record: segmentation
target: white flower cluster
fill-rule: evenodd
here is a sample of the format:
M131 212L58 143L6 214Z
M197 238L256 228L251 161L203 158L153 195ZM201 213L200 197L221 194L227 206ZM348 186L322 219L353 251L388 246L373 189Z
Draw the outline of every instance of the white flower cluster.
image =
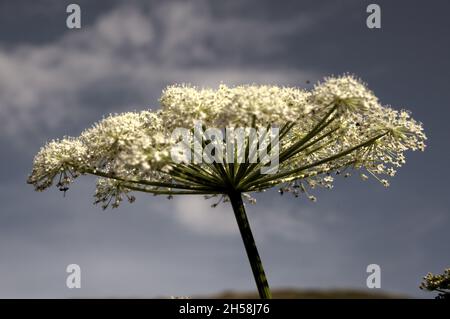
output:
M347 76L334 78L332 77L326 78L325 82L317 84L315 87L312 94L312 101L318 105L327 105L333 103L340 103L341 106L353 108L363 108L365 111L376 108L379 106L378 100L374 94L366 88L366 87L360 80L348 75Z
M217 89L199 89L185 85L168 87L163 93L161 99L161 109L157 111L132 112L109 116L85 131L77 138L67 138L50 142L44 146L36 156L29 182L39 190L47 188L59 177L57 184L64 192L71 181L82 173L96 175L101 178L97 185L96 200L106 206L112 201L116 207L124 197L133 202L134 198L128 195L128 191L140 191L164 195L189 194L227 195L230 190L249 193L279 186L280 193L291 192L296 196L305 193L312 201L317 200L306 189L321 186L332 189L333 174L349 177L351 169L362 170L361 177L366 180L369 174L386 186L390 185L387 178L395 175L397 169L405 163L405 150L424 150L426 137L421 124L413 119L407 111L398 111L380 104L375 95L359 80L349 75L344 76L327 78L323 83L319 83L310 91L287 87L250 85L233 87L222 85ZM170 152L176 141L171 138L171 133L177 128L193 129L195 124L200 121L206 127L232 128L247 127L276 127L280 129L279 150L279 169L275 174L261 175L259 163L211 163L177 164L171 159Z
M195 121L200 121L208 127L248 127L253 125L279 125L296 119L301 114L306 114L311 110L311 106L307 101L310 93L301 89L284 87L261 85L248 85L231 87L221 84L217 90L209 89L198 89L183 84L182 86L170 86L164 91L160 100L162 108L162 113L165 124L169 127L192 127Z
M34 161L33 171L28 180L28 182L34 184L37 191L41 191L47 188L53 184L55 178L59 178L57 185L61 190L67 190L67 185L77 177L79 173L78 167L83 167L88 165L87 158L87 147L78 139L69 137L61 140L53 140L47 143L36 155Z

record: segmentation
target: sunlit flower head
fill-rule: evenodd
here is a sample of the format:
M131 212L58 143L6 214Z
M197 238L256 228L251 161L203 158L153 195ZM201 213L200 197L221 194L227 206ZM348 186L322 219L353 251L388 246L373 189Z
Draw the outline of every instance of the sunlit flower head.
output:
M81 174L92 174L101 178L97 185L96 202L102 202L105 208L110 202L115 208L123 199L134 200L129 193L138 191L171 196L179 194L200 194L226 197L231 189L248 195L275 187L279 188L280 194L291 193L297 197L303 195L313 201L317 198L309 192L319 186L332 189L335 178L339 176L348 177L352 170L359 170L359 174L364 180L372 178L389 187L389 180L406 161L405 151L425 150L425 136L421 123L412 119L409 112L381 105L376 96L358 79L349 75L327 78L309 91L297 88L261 85L247 85L232 87L220 85L218 89L198 88L187 85L170 86L164 90L160 100L161 106L157 112L149 110L110 115L82 133L79 137L52 141L45 145L35 157L33 169L29 182L39 190L47 189L54 181L63 191L67 190L68 184ZM170 153L179 141L174 139L172 134L177 127L193 131L196 123L201 123L201 129L216 128L223 131L227 128L243 128L247 130L274 127L279 130L279 140L271 148L279 148L277 170L270 174L261 174L262 162L254 163L247 160L242 163L235 163L225 158L219 163L204 163L176 162ZM244 140L242 153L249 156L252 151L250 140ZM188 144L196 155L194 145L197 137L195 133ZM213 140L200 136L202 148Z

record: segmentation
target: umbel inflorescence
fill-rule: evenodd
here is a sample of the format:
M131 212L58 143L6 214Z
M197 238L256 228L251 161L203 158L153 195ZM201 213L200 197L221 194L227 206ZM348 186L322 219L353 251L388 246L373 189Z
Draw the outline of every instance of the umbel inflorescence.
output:
M362 83L353 77L345 76L327 79L310 91L293 88L273 86L246 86L228 87L222 84L217 90L199 89L186 85L168 87L162 94L160 110L123 113L105 118L75 138L69 137L47 143L35 157L33 169L28 181L40 192L54 183L65 192L69 184L79 175L90 174L99 176L96 197L106 208L110 203L115 208L124 198L133 199L129 191L141 191L156 194L227 194L230 188L243 193L262 191L277 186L281 192L292 192L297 195L317 186L332 187L333 173L339 174L348 169L357 169L364 180L371 176L388 187L388 177L395 175L397 169L405 163L405 150L424 150L426 138L421 124L412 119L408 111L399 111L381 105L373 93ZM222 163L175 163L171 155L171 150L177 142L172 136L172 132L179 127L191 129L200 121L204 127L234 128L243 127L265 128L269 126L279 128L279 167L275 174L260 174L258 163L227 163L225 157Z
M450 268L446 268L442 274L436 274L429 273L423 277L423 280L420 286L420 289L430 291L434 291L438 292L436 299L450 299Z
M277 187L281 194L289 192L297 196L303 194L315 201L309 190L318 186L332 188L335 175L348 175L351 170L357 171L363 179L374 178L385 186L389 185L388 179L405 163L405 151L424 150L426 137L421 124L412 119L408 111L395 109L381 105L377 98L361 81L350 75L326 78L309 91L297 88L261 85L247 85L231 87L221 84L217 90L181 85L170 86L164 91L160 100L161 108L155 111L132 112L108 116L75 138L69 137L47 143L36 155L32 172L28 180L40 192L55 183L64 192L68 190L68 185L81 175L89 174L99 176L94 201L105 207L116 207L125 199L134 202L132 193L137 191L167 196L196 194L220 197L231 201L261 296L268 299L270 293L242 204L242 196L251 199L250 194ZM268 150L277 149L255 162L249 160L254 154L254 139L246 138L230 159L216 147L212 148L214 161L182 161L174 155L181 140L172 133L181 128L194 132L184 145L191 149L194 156L199 154L194 145L200 143L203 150L212 144L217 146L217 137L199 135L195 128L200 123L200 131L206 132L208 128L258 130L256 144L265 144L271 135L259 132L269 132L269 128L277 128L277 139L272 141ZM261 167L276 155L277 167L269 174L262 174ZM234 161L242 153L245 161Z

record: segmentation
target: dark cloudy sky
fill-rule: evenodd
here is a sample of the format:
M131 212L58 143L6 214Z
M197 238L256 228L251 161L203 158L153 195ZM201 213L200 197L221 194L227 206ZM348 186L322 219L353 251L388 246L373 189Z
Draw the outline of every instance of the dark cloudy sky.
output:
M271 287L328 288L366 288L366 266L374 262L382 267L382 290L421 297L432 297L418 290L421 277L429 271L439 272L450 265L449 242L450 214L449 210L450 62L450 3L446 1L376 1L382 8L382 29L370 30L365 26L367 1L260 1L77 1L82 10L82 30L68 30L65 25L67 4L75 1L46 0L38 1L0 1L0 297L145 297L215 293L228 289L254 290L252 275L231 209L227 204L211 210L211 202L196 197L168 199L139 195L137 203L106 211L93 205L94 178L81 178L70 190L65 198L55 189L39 194L25 183L34 155L46 140L67 135L76 135L107 113L158 107L158 95L167 84L178 82L215 86L219 83L267 83L307 87L327 75L352 72L366 81L383 103L411 110L415 118L423 122L429 138L427 152L409 154L407 163L386 189L373 181L363 182L356 177L338 181L334 191L317 191L318 203L280 196L274 192L258 196L258 203L248 210ZM66 265L78 263L82 270L82 289L68 290L65 285Z

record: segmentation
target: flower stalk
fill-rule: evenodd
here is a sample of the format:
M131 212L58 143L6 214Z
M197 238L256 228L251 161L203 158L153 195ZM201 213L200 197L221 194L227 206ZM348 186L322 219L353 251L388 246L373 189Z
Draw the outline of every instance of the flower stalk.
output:
M272 298L268 282L265 273L261 259L259 255L246 213L241 193L233 191L228 195L233 208L235 216L240 232L246 251L251 267L258 291L261 299L270 299Z

